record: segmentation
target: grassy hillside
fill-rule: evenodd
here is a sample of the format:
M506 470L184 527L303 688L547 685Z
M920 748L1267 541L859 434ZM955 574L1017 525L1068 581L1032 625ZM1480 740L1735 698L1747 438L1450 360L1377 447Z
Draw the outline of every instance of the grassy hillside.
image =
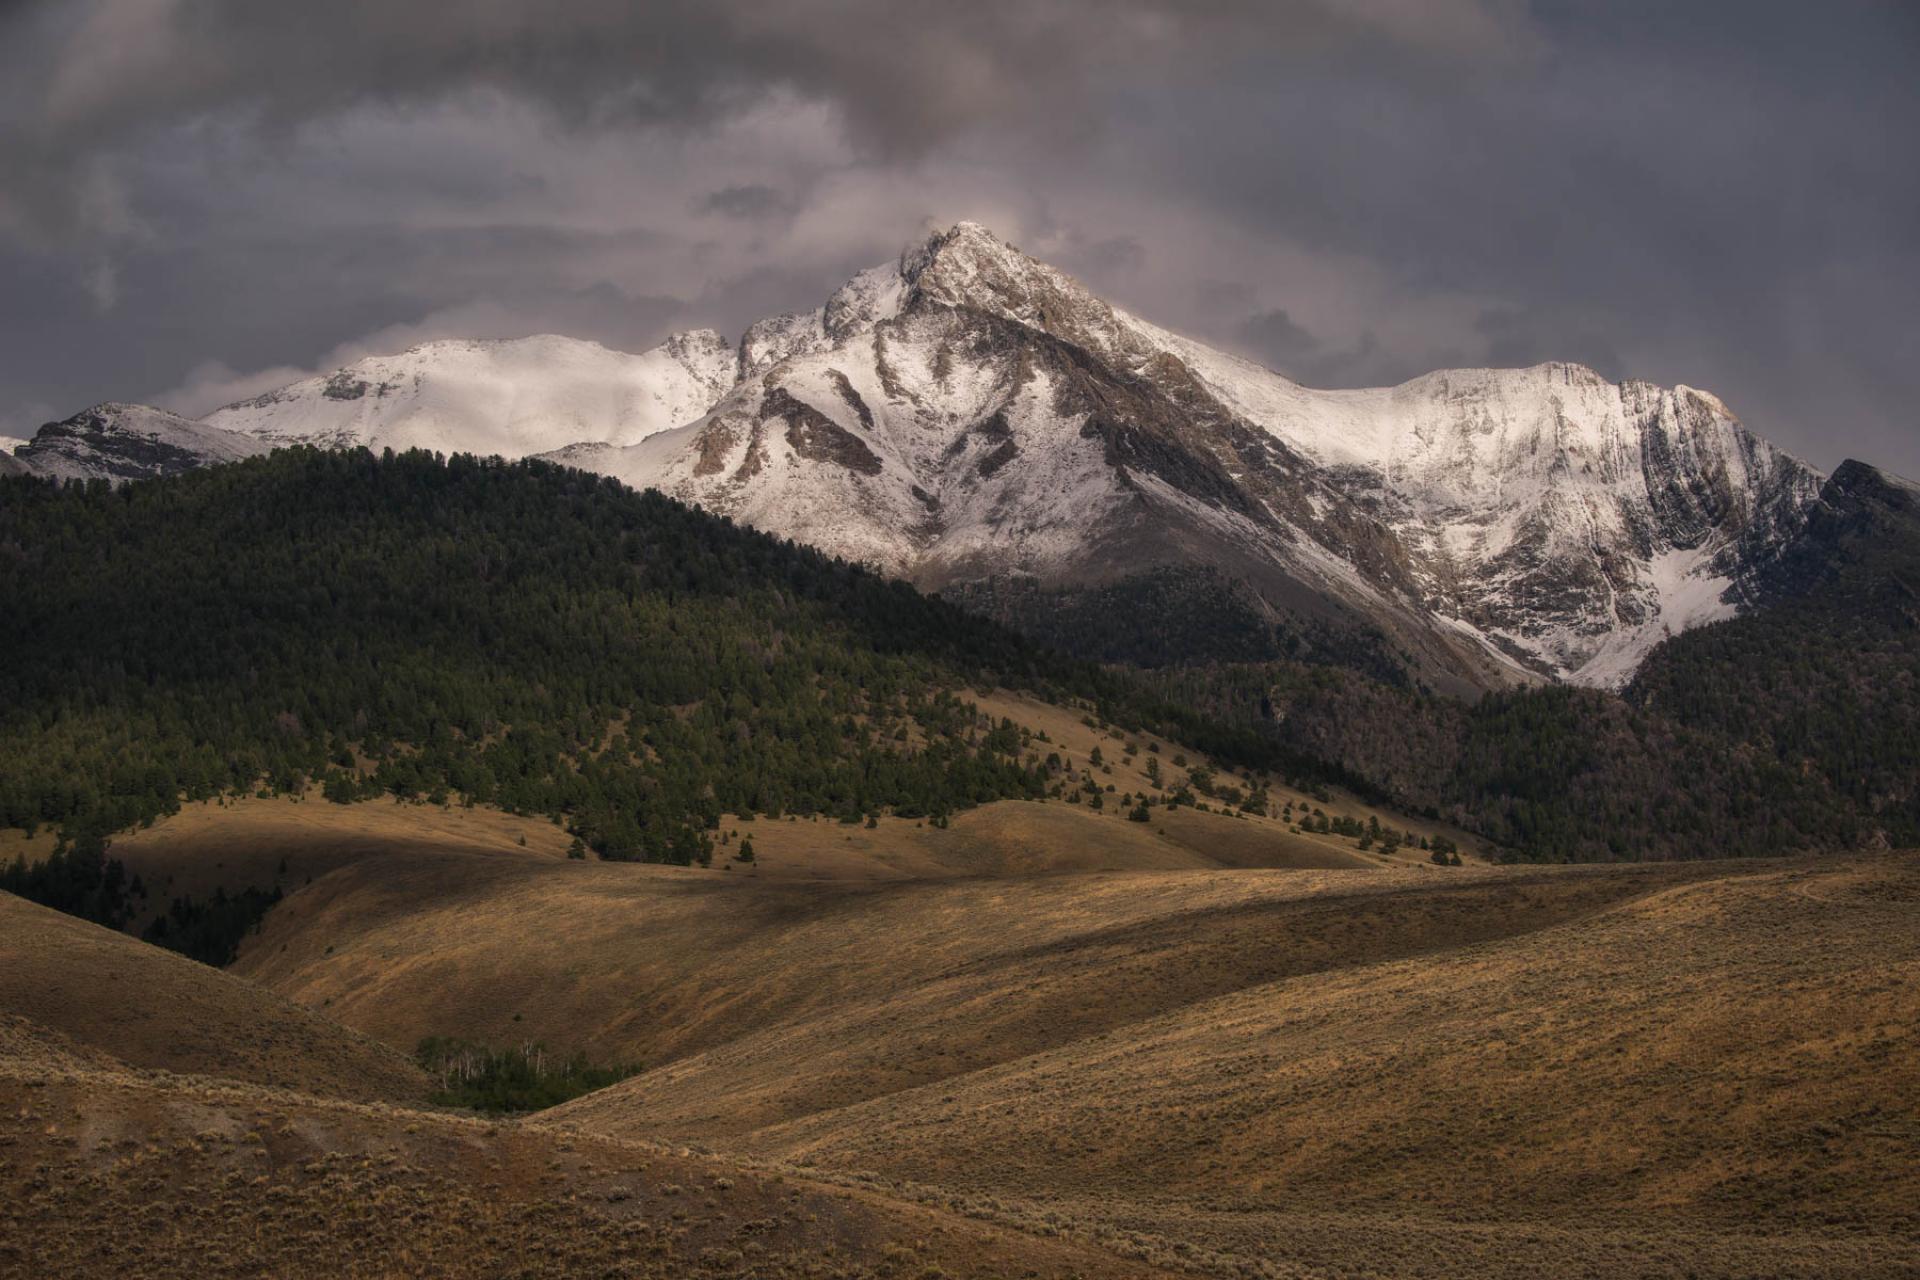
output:
M1213 829L1165 836L1160 863L1091 837L1130 825L1110 815L1007 802L960 816L949 829L755 821L756 862L723 870L571 862L544 854L394 852L337 869L291 896L244 951L236 972L400 1046L428 1032L505 1045L525 1038L646 1069L537 1120L592 1134L689 1142L839 1177L866 1177L1027 1230L1052 1231L1215 1275L1894 1275L1918 1263L1913 1113L1920 955L1908 918L1920 881L1913 857L1564 868L1366 866L1308 871L1237 866L1224 836L1253 822L1190 813ZM1025 813L1082 824L1057 861L1032 861L1005 825Z
M286 871L291 888L226 975L22 903L16 907L129 961L107 972L29 933L24 947L85 986L0 1024L0 1203L47 1228L0 1235L37 1274L84 1274L108 1217L162 1211L151 1271L183 1271L209 1240L239 1271L611 1270L677 1263L663 1273L909 1275L1121 1274L1130 1261L1208 1276L1894 1277L1920 1266L1920 1130L1914 1128L1920 863L1910 856L1577 867L1438 866L1294 833L1284 821L1178 809L1143 825L1089 806L999 800L946 824L723 817L712 868L569 860L550 823L394 800L344 807L314 797L196 805L126 838L120 850L139 875L187 883L198 861ZM107 1081L128 1046L193 1047L215 1075L266 1045L299 1043L272 1027L301 1005L335 1045L347 1026L406 1052L430 1035L511 1051L528 1044L639 1074L551 1111L488 1126L406 1107L354 1108L217 1082ZM214 1017L175 993L182 972L222 986ZM1080 757L1103 735L1055 720L1047 731ZM62 979L30 967L8 1009ZM366 1202L403 1207L404 1218L365 1219Z
M247 982L93 924L0 893L0 1010L34 1021L83 1047L101 1052L132 1066L231 1079L356 1100L420 1100L427 1094L428 1078L403 1054Z
M1191 984L1175 1006L1128 1023L1125 1036L1089 1035L925 1086L845 1104L837 1094L791 1094L791 1111L756 1114L747 1148L996 1195L1166 1197L1283 1210L1626 1223L1662 1219L1743 1230L1838 1226L1910 1233L1920 1226L1911 1193L1920 1132L1910 1100L1920 1088L1920 939L1910 927L1920 864L1911 858L1775 867L1668 883L1514 878L1354 901L1308 892L1266 913L1296 953L1319 943L1342 960L1287 970L1248 950L1235 988L1210 997L1186 974L1231 937L1227 919L1155 917L1153 930L1043 946L1066 961ZM762 1052L804 1065L792 1035L731 1046L574 1103L569 1112L605 1131L667 1122L732 1131L732 1111ZM899 1047L946 1038L882 1021L870 1040ZM1115 995L1084 972L1072 988L1095 1008L1110 1007ZM873 1020L840 1016L820 1049ZM1190 965L1142 964L1163 947L1184 951ZM1464 927L1473 917L1503 920L1498 932ZM920 1002L908 996L875 1007L896 1013ZM1395 956L1394 933L1419 940ZM842 1040L833 1057L857 1060Z
M176 1077L125 1067L24 1018L0 1013L0 1274L54 1278L113 1274L180 1278L466 1276L663 1278L750 1276L779 1280L906 1280L913 1277L988 1276L1136 1280L1168 1275L1096 1248L1050 1240L901 1199L664 1147L377 1105L358 1105L253 1085Z
M1138 894L1144 911L1166 891L1163 875L1206 875L1222 866L1169 836L1143 835L1124 819L1008 802L960 816L944 831L893 823L866 832L810 821L740 824L756 845L755 862L705 870L427 852L370 859L322 877L288 898L245 945L234 971L405 1049L429 1034L499 1045L535 1038L559 1050L584 1049L595 1061L656 1063L732 1038L804 1009L828 1009L892 972L901 979L952 962L947 935L980 940L1031 929L1053 902L1071 918L1082 872L1112 875L1112 895ZM1300 856L1284 832L1270 828L1272 858L1283 867ZM1402 873L1438 879L1456 872L1410 868ZM1019 1043L1008 1040L987 1052L1013 1052Z

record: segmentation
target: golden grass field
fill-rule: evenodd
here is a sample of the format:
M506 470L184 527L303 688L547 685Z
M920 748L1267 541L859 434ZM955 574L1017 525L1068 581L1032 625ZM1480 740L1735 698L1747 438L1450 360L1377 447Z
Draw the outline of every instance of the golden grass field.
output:
M180 1076L128 1067L20 1017L0 1018L0 1275L39 1278L116 1276L251 1279L255 1277L632 1277L740 1276L850 1280L952 1276L1147 1277L1166 1274L1090 1245L1047 1239L916 1202L651 1143L605 1139L381 1104L358 1104L205 1076Z
M1157 809L1147 824L1081 806L1006 802L955 816L951 827L734 819L711 869L569 861L553 825L475 809L305 799L193 806L113 845L137 872L174 887L282 883L289 891L226 974L15 901L0 901L0 1185L0 1274L1208 1275L1230 1277L1886 1277L1920 1275L1920 855L1567 868L1427 865L1416 849L1387 858L1268 819ZM427 1034L548 1047L646 1068L624 1082L522 1120L486 1122L429 1108L406 1054ZM999 702L1081 759L1098 734L1067 712ZM138 1256L102 1224L115 1214L154 1224ZM1140 789L1136 757L1103 746L1119 792ZM751 834L758 858L731 863L736 833Z
M428 1080L408 1056L254 984L123 935L0 892L0 1011L29 1021L82 1047L133 1066L186 1074L205 1074L353 1100L420 1100L427 1091Z

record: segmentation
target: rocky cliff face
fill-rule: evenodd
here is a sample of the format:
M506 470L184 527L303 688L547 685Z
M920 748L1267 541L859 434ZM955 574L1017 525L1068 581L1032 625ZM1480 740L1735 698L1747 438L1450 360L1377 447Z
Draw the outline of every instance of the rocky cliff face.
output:
M1384 630L1420 674L1444 686L1545 678L1617 685L1665 634L1737 610L1756 567L1796 536L1821 477L1748 433L1720 402L1702 391L1609 381L1578 365L1439 372L1390 389L1319 392L1131 317L977 227L963 223L851 282L815 313L756 324L741 345L742 380L699 421L630 446L572 451L567 458L907 577L926 587L1013 574L1052 584L1099 582L1175 563L1216 565L1251 583L1273 609Z

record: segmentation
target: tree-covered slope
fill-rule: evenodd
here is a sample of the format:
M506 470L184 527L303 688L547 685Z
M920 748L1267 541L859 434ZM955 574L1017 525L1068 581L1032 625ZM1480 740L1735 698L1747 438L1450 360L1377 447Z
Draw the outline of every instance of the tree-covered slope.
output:
M181 799L319 780L331 797L445 792L562 818L606 856L685 861L702 857L707 826L723 812L938 815L993 798L1041 795L1047 783L1012 729L983 724L954 695L970 683L996 682L1126 703L1125 686L899 584L616 482L545 464L298 450L124 488L4 480L0 488L0 824L108 831L172 810Z
M1000 577L952 583L940 588L940 597L996 621L1050 648L1092 661L1148 668L1202 664L1284 661L1345 667L1395 685L1412 685L1414 662L1378 628L1275 610L1244 581L1212 567L1163 567L1096 584L1045 586L1033 578Z
M1759 584L1770 603L1761 610L1678 637L1655 653L1626 693L1635 704L1677 723L1750 743L1756 754L1799 776L1820 778L1859 819L1898 844L1920 842L1920 488L1862 463L1846 462L1827 480L1806 532Z
M1287 748L1336 762L1406 807L1435 813L1478 831L1521 856L1551 859L1677 858L1920 842L1920 518L1920 490L1861 464L1849 462L1826 483L1804 534L1752 586L1763 608L1671 638L1657 648L1623 695L1563 687L1501 692L1471 703L1392 687L1349 670L1281 661L1162 671L1154 677L1164 693L1227 721L1261 725Z

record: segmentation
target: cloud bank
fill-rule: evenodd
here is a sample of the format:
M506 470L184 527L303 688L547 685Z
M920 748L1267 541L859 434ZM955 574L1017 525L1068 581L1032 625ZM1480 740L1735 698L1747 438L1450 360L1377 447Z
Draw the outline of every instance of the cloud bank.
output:
M1324 386L1396 381L1442 365L1581 359L1607 373L1712 387L1759 430L1824 466L1849 453L1920 473L1912 406L1920 397L1920 179L1909 155L1920 112L1920 21L1907 6L1529 4L1504 0L1282 0L1278 3L789 3L482 0L478 3L263 5L242 0L68 0L0 9L0 435L102 398L159 399L190 413L350 358L434 337L563 332L637 350L692 324L736 332L763 313L814 306L838 282L933 225L974 217L1142 314Z

